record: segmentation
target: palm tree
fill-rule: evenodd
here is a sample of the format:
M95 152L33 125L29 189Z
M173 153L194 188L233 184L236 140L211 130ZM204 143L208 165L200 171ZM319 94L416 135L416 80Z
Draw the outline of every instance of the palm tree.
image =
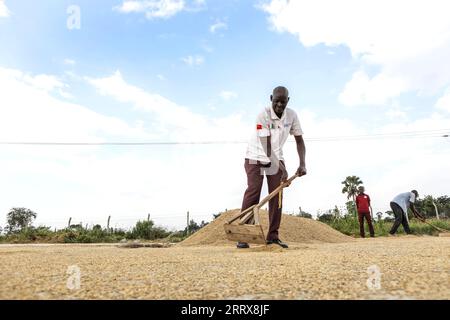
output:
M360 178L356 176L347 176L345 180L341 182L344 186L342 190L342 193L347 194L347 199L348 199L352 198L355 209L357 208L356 207L355 198L357 194L358 190L358 187L362 184L363 184L362 180L360 180ZM356 215L356 210L354 214Z

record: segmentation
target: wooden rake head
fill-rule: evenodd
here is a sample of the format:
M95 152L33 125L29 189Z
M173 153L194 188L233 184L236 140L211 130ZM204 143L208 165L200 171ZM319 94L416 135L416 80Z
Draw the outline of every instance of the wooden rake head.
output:
M233 241L250 243L261 244L266 244L266 237L263 229L260 224L259 213L260 208L277 195L281 197L282 188L288 187L293 180L299 176L296 174L284 182L267 196L259 203L250 207L234 216L224 224L224 229L228 240Z

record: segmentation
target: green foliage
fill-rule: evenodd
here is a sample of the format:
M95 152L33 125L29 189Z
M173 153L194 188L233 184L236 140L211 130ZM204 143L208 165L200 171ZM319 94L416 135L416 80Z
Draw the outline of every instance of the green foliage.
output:
M184 240L188 236L186 229L174 232L170 232L164 228L155 226L152 220L138 221L131 231L127 231L119 228L104 228L99 224L92 226L92 228L85 227L81 224L71 224L69 227L59 230L52 231L50 227L43 226L33 227L32 222L36 217L36 213L28 209L22 208L13 208L8 214L8 225L6 229L7 233L3 236L0 228L0 242L9 243L27 243L31 242L54 243L89 243L118 242L124 239L131 239L154 240L159 239L164 241L177 242ZM202 221L199 225L191 219L189 235L207 225L209 223Z
M347 176L345 180L340 183L344 185L344 186L342 190L342 193L347 194L347 199L352 199L352 205L349 205L349 202L347 202L347 212L355 217L357 216L357 212L356 207L355 198L358 193L358 188L363 182L359 177L355 176Z
M154 226L154 225L153 221L149 220L147 221L138 221L132 231L128 234L127 233L127 238L132 239L138 239L153 240L167 237L169 234L165 229L158 227Z
M353 201L358 192L358 187L363 183L358 176L347 176L345 180L340 183L344 185L344 186L342 190L342 193L347 193L347 199L353 198Z
M327 223L331 223L334 219L334 218L333 214L329 213L326 213L318 215L318 220L321 222Z
M354 201L349 201L347 202L346 203L347 215L349 215L355 218L357 217L357 213L356 204Z
M182 231L179 231L173 232L164 240L166 240L173 243L180 242L187 238L188 236L183 229Z
M435 198L430 195L427 195L421 199L418 199L415 204L416 209L426 217L429 218L436 218L436 210L437 209L440 217L450 217L450 197L446 196L442 196L437 198ZM436 209L435 206L436 204Z
M7 215L7 223L6 230L8 234L15 233L19 232L27 228L30 228L34 219L36 218L37 214L29 209L23 208L12 208Z
M199 226L195 221L191 219L187 228L185 228L184 233L185 235L189 235L194 233L202 228L208 224L208 223L202 220Z
M302 211L301 213L296 216L304 218L312 219L312 215L310 213L304 212Z
M340 219L335 219L331 221L323 221L332 227L340 232L350 236L356 237L360 237L359 232L359 223L357 219L351 216L347 216ZM419 235L436 235L440 233L430 226L415 219L410 219L410 228L413 233ZM393 224L393 221L380 220L373 222L375 232L375 236L386 236L390 230ZM450 219L442 220L430 219L427 221L436 226L450 231ZM401 225L396 233L400 234L405 234ZM370 234L369 233L367 222L364 223L366 234Z

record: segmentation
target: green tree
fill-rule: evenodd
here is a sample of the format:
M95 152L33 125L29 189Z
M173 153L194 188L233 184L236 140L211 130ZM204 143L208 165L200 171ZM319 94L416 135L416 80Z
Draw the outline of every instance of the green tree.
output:
M376 213L377 219L377 221L380 222L383 214L382 212L378 212Z
M436 205L438 206L439 212L443 215L447 217L450 217L450 197L445 195L437 198L436 199Z
M154 222L151 220L146 220L142 221L138 221L135 226L133 228L129 237L135 239L141 239L152 240L164 238L168 236L169 232L166 230L162 228L154 226Z
M389 210L384 213L388 216L384 218L385 223L386 222L393 222L395 220L395 216L393 211L391 210Z
M31 227L33 220L36 218L37 214L29 209L23 208L12 208L10 212L7 215L7 225L6 227L7 233L16 233L21 231L27 228Z
M363 184L363 182L359 177L355 176L347 176L345 180L340 183L344 185L342 192L343 194L347 194L347 199L352 199L354 208L352 211L353 211L354 216L356 216L356 209L355 198L358 192L358 187Z
M296 216L304 218L312 219L312 214L311 214L303 211Z
M187 228L185 228L184 233L187 234L185 235L194 233L202 228L208 224L208 223L202 220L199 226L198 222L197 224L193 219L191 219Z
M332 212L333 212L334 218L336 219L340 219L341 217L341 213L338 207L335 204L335 207Z
M331 223L334 219L334 215L332 213L328 212L323 214L318 215L318 219L317 220L324 223Z

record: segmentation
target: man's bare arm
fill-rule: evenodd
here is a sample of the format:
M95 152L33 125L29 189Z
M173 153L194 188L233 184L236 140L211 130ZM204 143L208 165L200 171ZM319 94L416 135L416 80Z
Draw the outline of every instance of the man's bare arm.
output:
M416 209L413 203L411 201L410 203L410 208L413 213L415 216L417 218L421 220L425 220L425 217L420 214Z
M299 157L299 163L300 161L299 167L296 173L300 176L306 175L307 171L306 170L306 164L305 159L306 149L304 141L302 135L298 135L300 136L294 136L296 141L298 155Z

